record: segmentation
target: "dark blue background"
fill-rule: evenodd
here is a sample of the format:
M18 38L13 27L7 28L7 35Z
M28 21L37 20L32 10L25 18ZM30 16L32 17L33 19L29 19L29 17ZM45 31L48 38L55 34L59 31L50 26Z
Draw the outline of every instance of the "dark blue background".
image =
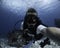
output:
M32 7L36 9L37 12L38 12L38 16L42 21L45 24L49 26L55 26L54 22L56 22L54 21L56 18L60 18L60 1L59 0L51 0L50 4L49 1L46 2L46 4L43 4L43 2L41 2L41 1L39 2L39 1L37 1L36 2L31 0L31 1L28 0L28 1L26 0L26 2L30 3L29 2L33 4L31 6L29 6L30 4L25 3L25 1L23 0L24 3L27 4L26 6L25 5L23 5L23 3L21 4L23 6L20 7L16 5L14 6L11 5L10 6L8 4L10 1L8 2L7 5L5 5L6 3L4 3L4 1L7 2L7 0L0 0L0 35L1 35L3 36L6 35L9 31L12 31L14 29L14 25L18 20L23 20L24 19L25 14L28 9L28 8ZM14 1L11 0L13 3L14 1L18 1L18 0L14 0ZM16 25L20 27L20 24L21 22L19 24ZM16 7L15 9L14 7ZM20 3L18 2L20 4ZM20 0L21 1L21 0ZM17 7L16 6L17 6ZM19 7L19 8L18 7ZM18 9L17 9L18 8Z

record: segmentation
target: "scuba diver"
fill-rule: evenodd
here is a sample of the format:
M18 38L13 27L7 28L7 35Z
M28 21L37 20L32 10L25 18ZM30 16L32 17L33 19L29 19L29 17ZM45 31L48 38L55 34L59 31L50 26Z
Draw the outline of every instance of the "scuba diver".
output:
M26 13L24 20L23 24L22 22L23 26L23 29L25 33L24 36L26 39L30 39L31 38L32 40L32 36L35 41L36 41L41 39L44 35L43 34L38 32L37 29L38 26L41 25L47 26L45 25L44 25L40 19L38 18L38 14L34 8L29 8L27 12ZM43 47L46 45L44 44L50 44L50 43L49 39L46 39L47 42L43 42L44 45L40 47L44 48ZM41 43L40 45L42 45ZM28 36L29 36L29 37L28 38Z
M40 34L40 37L38 36L37 38L36 35L36 30L38 25L42 24L41 20L39 20L38 15L35 9L31 8L30 7L26 13L26 17L25 15L23 26L23 30L27 29L31 32L28 33L35 35L36 38L38 39L38 37L40 38L43 36L44 35Z

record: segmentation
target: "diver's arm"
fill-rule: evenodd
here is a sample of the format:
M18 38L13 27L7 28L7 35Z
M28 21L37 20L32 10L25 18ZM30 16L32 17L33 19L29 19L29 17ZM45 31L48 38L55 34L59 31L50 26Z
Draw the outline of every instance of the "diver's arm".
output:
M49 38L56 42L59 46L60 44L60 28L52 27L44 27L43 25L43 28L40 24L37 28L37 29L39 32L40 33L44 34L45 35ZM38 32L37 31L37 33L38 33Z
M60 46L60 28L54 27L48 27L46 30L46 36L47 36L54 41Z

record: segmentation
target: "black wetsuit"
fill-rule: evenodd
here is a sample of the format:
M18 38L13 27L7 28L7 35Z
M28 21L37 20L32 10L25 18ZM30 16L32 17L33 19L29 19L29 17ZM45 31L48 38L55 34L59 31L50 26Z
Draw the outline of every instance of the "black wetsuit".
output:
M40 24L44 25L41 21L42 20L38 20L40 19L36 16L33 17L36 19L36 25L34 27L30 28L28 27L27 22L32 23L32 19L31 18L32 16L25 16L24 21L23 28L24 30L28 28L29 29L31 34L34 34L36 39L38 40L38 39L42 38L43 35L42 34L38 34L37 36L36 31L36 30L39 24L40 26ZM46 26L47 25L45 25L45 26ZM30 18L29 18L29 17L30 17Z

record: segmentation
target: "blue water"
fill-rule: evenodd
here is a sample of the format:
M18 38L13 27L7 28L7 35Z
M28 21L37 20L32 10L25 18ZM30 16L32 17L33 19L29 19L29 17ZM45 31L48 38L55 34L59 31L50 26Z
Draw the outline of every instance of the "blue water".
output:
M13 30L14 29L14 25L18 20L22 20L23 20L27 10L29 9L27 8L33 7L31 8L35 8L38 13L38 17L42 20L42 22L48 26L55 26L55 21L53 21L57 18L60 18L60 1L58 0L36 0L38 1L34 0L0 0L0 36L4 37L4 34L5 36L8 32ZM18 30L20 27L20 26L21 21L20 22L20 23L17 24L16 27ZM23 3L23 4L22 5L22 3Z

